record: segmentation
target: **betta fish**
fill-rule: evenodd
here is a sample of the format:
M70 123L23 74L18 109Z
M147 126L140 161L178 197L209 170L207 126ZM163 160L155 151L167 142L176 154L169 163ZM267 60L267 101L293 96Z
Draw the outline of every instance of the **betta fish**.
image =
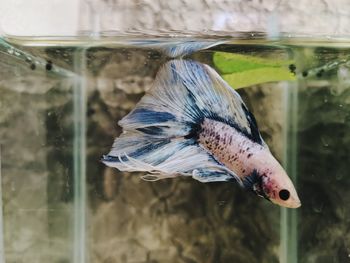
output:
M233 89L211 68L204 64L189 60L178 59L167 62L158 72L153 86L130 113L118 123L123 129L123 133L116 139L109 154L103 156L102 160L107 166L114 167L122 171L138 171L147 174L143 178L155 180L180 176L189 176L201 182L218 182L237 181L239 185L276 204L290 208L298 208L301 204L294 186L292 182L282 167L272 154L261 136L254 116L248 109L237 92Z

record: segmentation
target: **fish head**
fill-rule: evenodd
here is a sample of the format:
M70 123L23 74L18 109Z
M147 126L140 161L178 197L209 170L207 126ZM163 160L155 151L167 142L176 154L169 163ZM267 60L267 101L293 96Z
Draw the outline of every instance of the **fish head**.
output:
M261 171L257 170L253 170L252 174L247 177L243 180L243 184L259 196L264 198L270 201L275 204L279 205L283 207L292 208L297 208L301 206L301 203L295 188L292 182L282 167L278 164L274 169L266 169Z
M281 169L276 169L269 174L262 174L261 177L262 185L262 189L265 195L272 203L279 205L283 207L292 208L297 208L301 206L301 203L295 188L291 180L282 167L278 167Z

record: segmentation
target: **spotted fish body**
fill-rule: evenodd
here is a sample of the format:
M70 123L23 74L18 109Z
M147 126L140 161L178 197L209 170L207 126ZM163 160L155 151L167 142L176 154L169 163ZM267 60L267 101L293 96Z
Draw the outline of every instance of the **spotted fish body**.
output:
M291 181L281 166L272 155L260 134L255 118L245 105L238 93L233 90L215 71L208 66L197 62L185 60L172 60L163 66L157 75L153 88L147 93L130 113L119 122L123 129L123 133L115 141L110 154L103 156L102 160L105 164L123 171L140 171L146 173L146 178L155 180L180 176L191 176L200 182L237 181L239 185L279 205L292 208L300 207L300 201Z
M205 119L202 124L200 132L198 134L198 143L209 152L221 163L231 170L243 181L248 177L255 173L259 174L265 182L264 186L264 190L261 195L272 198L275 200L279 200L279 185L272 180L276 172L284 172L282 168L272 155L269 150L262 145L251 140L229 125L215 120ZM290 181L286 183L291 187L292 185ZM293 208L293 203L288 205Z
M230 169L242 179L251 174L255 168L256 156L265 151L264 147L248 139L234 128L224 123L215 120L205 119L201 126L201 130L198 134L198 142L220 162Z

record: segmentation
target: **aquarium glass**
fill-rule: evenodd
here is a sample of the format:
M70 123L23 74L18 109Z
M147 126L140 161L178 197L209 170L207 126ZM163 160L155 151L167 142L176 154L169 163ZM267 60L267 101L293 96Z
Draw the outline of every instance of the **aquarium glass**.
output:
M140 172L126 173L105 166L100 160L102 155L108 153L115 138L123 132L118 123L136 104L151 87L159 68L171 59L158 44L176 47L189 39L142 36L118 36L55 38L5 38L0 40L0 188L1 198L0 229L0 262L40 262L171 263L236 262L243 263L348 262L350 258L349 154L350 150L350 43L345 41L280 37L272 40L262 36L248 37L243 34L235 38L215 37L192 38L193 44L206 41L221 42L208 49L197 51L184 57L207 64L219 73L241 96L256 117L262 136L272 152L284 167L296 186L303 206L294 210L279 207L242 189L235 183L201 183L191 178L180 177L152 182L142 180ZM153 41L153 45L139 44L145 39Z

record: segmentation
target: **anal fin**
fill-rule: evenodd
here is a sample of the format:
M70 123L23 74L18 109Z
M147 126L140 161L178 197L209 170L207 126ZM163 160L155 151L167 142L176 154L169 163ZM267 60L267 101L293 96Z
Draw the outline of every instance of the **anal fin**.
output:
M241 181L233 172L228 170L221 167L211 167L207 168L203 168L195 169L192 174L192 177L197 180L203 183L216 182L223 182L236 181L241 185L242 185Z

